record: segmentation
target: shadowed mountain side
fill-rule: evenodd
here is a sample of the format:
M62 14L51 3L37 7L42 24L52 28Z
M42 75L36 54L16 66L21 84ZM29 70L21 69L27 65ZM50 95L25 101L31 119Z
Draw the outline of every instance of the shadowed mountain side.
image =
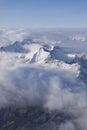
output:
M9 45L5 47L1 47L0 50L0 51L11 52L26 53L29 51L25 49L24 49L20 42L17 41L11 45Z
M23 107L17 108L13 107L10 107L6 108L2 108L0 111L0 130L42 130L40 129L44 130L48 130L49 128L53 129L58 130L60 125L65 122L72 120L73 120L74 117L73 116L68 114L69 113L60 112L56 111L52 112L48 112L48 111L39 107Z

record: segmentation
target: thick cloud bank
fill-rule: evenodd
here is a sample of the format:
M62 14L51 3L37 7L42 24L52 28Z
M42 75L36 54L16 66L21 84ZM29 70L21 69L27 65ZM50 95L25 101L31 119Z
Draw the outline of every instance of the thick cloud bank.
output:
M82 62L76 55L84 52L87 52L87 45L85 44L87 40L87 38L81 40L81 37L78 41L78 37L76 37L72 39L73 33L71 33L67 32L67 36L66 37L66 32L62 35L60 32L55 35L55 33L49 32L51 33L42 32L44 33L39 32L35 35L34 31L33 34L29 35L29 30L25 31L26 30L18 30L14 31L10 30L1 30L0 33L0 109L3 107L12 106L10 105L20 106L24 105L25 106L39 106L49 111L50 112L54 112L54 111L66 113L66 114L71 116L72 118L69 120L61 123L60 127L59 125L59 130L87 130L87 84L86 80L87 74L87 61L86 57ZM61 43L61 46L67 47L66 48L60 49L54 47L56 49L52 51L54 45ZM73 44L73 42L77 43L81 43L79 44ZM75 55L71 54L76 51ZM44 48L40 45L44 45ZM70 34L71 36L68 35ZM14 42L17 41L19 42ZM77 48L75 47L78 46ZM69 52L71 51L72 53Z
M20 67L17 67L11 70L5 70L7 69L0 70L0 107L4 107L10 105L22 105L39 106L43 107L48 110L51 111L57 110L72 115L73 119L69 122L66 122L62 124L61 123L60 130L76 130L76 128L79 128L79 130L86 130L87 128L87 122L86 124L87 118L87 100L86 102L87 97L85 89L85 85L77 78L75 74L68 71L59 70L58 68L51 68L49 69L40 67L30 66L24 66Z

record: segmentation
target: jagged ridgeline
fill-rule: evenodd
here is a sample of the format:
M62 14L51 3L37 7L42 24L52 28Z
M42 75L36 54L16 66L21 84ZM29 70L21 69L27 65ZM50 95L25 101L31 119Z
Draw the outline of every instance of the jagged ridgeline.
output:
M53 30L45 31L38 30L40 31L31 31L27 30L1 30L0 33L0 130L87 130L87 52L87 31L80 31L82 32L77 31Z

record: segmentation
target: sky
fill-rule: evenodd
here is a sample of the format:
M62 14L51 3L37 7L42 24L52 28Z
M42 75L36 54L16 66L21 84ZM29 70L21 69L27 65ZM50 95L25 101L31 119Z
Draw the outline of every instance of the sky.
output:
M0 0L0 28L6 27L7 28L18 28L22 27L23 28L84 28L86 27L87 29L87 0Z

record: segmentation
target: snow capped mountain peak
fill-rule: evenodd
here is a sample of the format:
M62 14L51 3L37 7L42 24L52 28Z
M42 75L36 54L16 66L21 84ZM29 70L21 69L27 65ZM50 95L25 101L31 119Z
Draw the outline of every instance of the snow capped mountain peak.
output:
M41 63L45 62L45 61L48 57L50 53L45 51L43 48L40 48L38 52L36 53L35 54L32 59L31 62L32 63L38 62Z
M85 36L77 35L75 36L73 36L72 39L73 40L85 42L87 39Z
M63 34L59 39L60 34L53 35L53 33L40 33L40 32L33 35L28 35L20 40L16 40L16 37L11 43L11 39L7 41L5 45L1 43L0 45L0 116L3 116L0 120L0 127L7 129L11 128L12 130L15 122L15 125L19 124L17 129L31 129L46 130L50 129L61 130L67 129L66 130L87 130L87 54L85 54L86 50L87 52L86 43L84 49L83 47L84 45L80 43L81 47L80 46L80 51L78 51L79 45L77 41L70 40L68 35ZM13 36L14 31L6 33L6 37L12 33ZM16 36L20 39L19 32ZM26 33L21 33L22 37ZM3 111L2 107L7 107ZM6 124L4 128L2 124ZM82 128L85 124L85 129ZM2 114L1 111L6 112ZM81 38L80 40L79 42L81 42ZM76 42L77 44L73 43ZM46 35L46 37L43 36ZM84 56L83 54L84 51Z

